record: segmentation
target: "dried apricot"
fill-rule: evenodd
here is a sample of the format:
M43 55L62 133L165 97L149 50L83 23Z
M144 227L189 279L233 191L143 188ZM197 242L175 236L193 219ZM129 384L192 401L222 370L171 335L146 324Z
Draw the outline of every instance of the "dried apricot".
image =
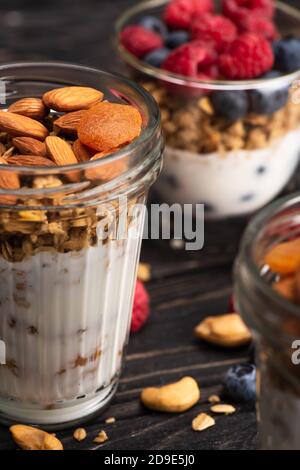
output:
M297 269L300 265L300 238L298 238L287 242L281 243L273 247L266 255L264 262L268 265L270 269L276 273L284 275L295 273Z
M142 127L142 118L138 110L134 106L105 102L101 102L85 112L77 128L79 140L84 144L100 152L127 145L140 135Z

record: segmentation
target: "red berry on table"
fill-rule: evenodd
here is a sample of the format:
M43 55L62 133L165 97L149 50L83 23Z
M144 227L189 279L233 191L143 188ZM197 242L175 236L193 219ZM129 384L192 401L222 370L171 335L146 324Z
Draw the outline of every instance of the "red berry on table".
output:
M163 47L163 41L162 37L158 34L143 27L139 26L128 26L121 32L120 36L120 40L123 47L137 57L141 58L151 51L155 49L159 49Z
M224 15L228 17L238 24L239 22L243 20L250 15L254 15L267 18L272 19L274 14L275 8L275 4L274 0L223 0L222 7Z
M135 332L139 331L146 322L150 314L150 305L149 296L142 282L137 280L136 288L135 292L133 310L131 328L131 332Z
M220 56L219 63L220 71L223 76L228 79L249 79L258 77L270 70L271 70L274 63L274 54L271 45L263 36L252 33L243 33L236 39L233 42L226 53Z
M217 59L216 53L211 45L207 43L203 43L202 41L193 41L183 45L171 52L166 61L162 64L162 68L175 74L204 79L207 78L217 78L210 75L215 75L216 73L215 63Z
M278 38L279 34L276 27L274 23L269 20L265 18L254 15L249 15L242 20L239 24L239 30L242 32L251 32L261 34L270 41L272 41Z
M218 52L225 51L228 46L237 36L237 28L235 24L229 19L225 17L218 15L207 14L197 18L191 23L191 35L192 39L197 39L205 41L209 41L213 42Z
M213 12L214 8L213 0L172 0L165 9L164 18L165 23L172 29L189 29L192 19L196 16L200 16L203 14Z

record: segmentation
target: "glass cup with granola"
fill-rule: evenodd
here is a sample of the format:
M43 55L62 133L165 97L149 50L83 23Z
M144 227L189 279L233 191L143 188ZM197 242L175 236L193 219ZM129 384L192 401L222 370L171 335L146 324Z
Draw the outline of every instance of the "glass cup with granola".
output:
M260 444L263 449L276 450L299 450L300 444L300 294L300 194L296 193L272 204L259 213L251 222L244 236L236 266L236 298L238 310L253 330L257 348L257 358L259 369L257 384L258 400L258 415Z
M299 72L300 68L300 30L299 13L291 8L287 9L284 4L270 0L215 0L152 0L138 5L124 13L116 24L117 46L120 57L129 67L131 75L150 91L160 106L166 143L164 170L156 185L156 189L162 199L170 203L193 204L204 203L207 217L215 219L251 213L272 200L285 186L293 174L299 160L300 138Z
M147 194L161 168L162 140L158 108L151 96L126 80L103 72L74 65L25 63L0 66L0 78L4 92L0 113L0 338L5 347L5 364L0 366L0 421L12 421L49 425L66 425L99 412L112 398L117 386L129 330Z

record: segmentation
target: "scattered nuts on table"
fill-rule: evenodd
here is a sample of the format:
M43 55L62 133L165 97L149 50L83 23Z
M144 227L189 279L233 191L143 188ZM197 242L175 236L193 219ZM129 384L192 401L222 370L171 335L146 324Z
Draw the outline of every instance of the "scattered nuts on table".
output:
M215 425L215 419L205 413L201 413L193 419L192 424L192 429L195 431L203 431L208 428Z
M106 419L105 422L107 424L112 424L116 422L116 418L114 417L110 417Z
M15 425L10 427L10 431L13 439L20 448L24 450L39 450L58 451L63 450L63 446L59 439L53 434L50 434L40 429L29 426L23 425Z
M139 263L138 272L138 279L139 279L143 282L148 282L151 278L151 269L150 264L144 263Z
M108 440L108 437L105 431L103 429L96 437L93 441L95 443L101 443L99 444L103 443Z
M214 404L220 403L221 401L220 397L217 395L211 395L210 397L209 395L208 401L209 403Z
M251 333L241 318L236 312L218 316L211 316L204 319L195 329L195 333L197 337L210 343L229 348L236 347L246 344L251 341Z
M160 387L149 387L142 390L141 397L142 403L148 408L154 410L173 413L179 413L188 410L198 402L200 398L200 390L196 380L191 377L185 377L175 383L173 383Z
M73 438L79 442L80 442L86 439L87 435L86 430L83 428L79 428L75 430L73 434Z
M215 405L214 405L210 408L214 413L221 414L230 415L228 414L233 414L236 410L232 405L224 404L217 404Z

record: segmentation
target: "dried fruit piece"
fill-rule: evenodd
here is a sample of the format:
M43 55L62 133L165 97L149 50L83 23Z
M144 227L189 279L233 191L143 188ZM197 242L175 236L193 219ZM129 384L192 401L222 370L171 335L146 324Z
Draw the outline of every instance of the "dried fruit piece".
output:
M95 104L103 99L103 93L93 88L76 86L66 87L54 89L47 92L43 95L43 102L51 109L62 112L69 112L76 111L89 108Z
M297 297L296 284L296 278L293 276L289 276L285 278L283 278L277 282L274 282L273 285L274 290L280 295L292 302L295 302Z
M39 156L40 155L12 155L12 156L7 157L6 162L11 165L26 166L55 166L55 162L47 158Z
M225 415L233 414L236 410L232 405L224 404L215 404L217 405L213 405L210 409L215 413L220 414L227 414Z
M20 447L24 450L63 450L63 446L61 442L53 435L39 429L24 425L15 425L10 427L10 431L14 440L17 444Z
M89 161L92 157L93 156L92 154L87 147L82 144L78 138L74 143L73 146L73 151L78 161L78 162L82 162Z
M198 416L193 419L192 423L192 427L194 431L202 431L206 429L215 425L215 419L205 413L200 413Z
M108 440L108 437L105 431L103 429L93 441L95 443L101 443L99 444L103 443Z
M100 152L107 151L123 146L130 143L140 135L142 127L142 118L138 110L134 107L130 105L124 105L113 103L103 102L86 111L79 124L78 129L78 137L82 143Z
M73 438L79 442L80 442L86 439L87 435L86 430L83 428L79 428L75 430L73 434Z
M18 177L15 173L7 171L1 171L0 169L0 188L3 189L19 189L20 187L20 182ZM12 205L16 203L16 197L12 195L1 195L0 198L0 203ZM7 165L7 161L2 157L0 157L0 168L1 166L2 165Z
M196 336L209 342L224 347L237 347L248 343L251 339L251 333L239 315L235 313L218 316L213 316L205 318L195 329Z
M93 180L96 179L96 180L109 181L117 177L123 173L127 170L127 163L122 158L111 163L104 164L100 167L86 170L85 173L86 178ZM90 161L99 160L119 149L113 149L109 152L104 152L98 153L91 158Z
M23 98L11 104L8 109L9 112L29 117L30 118L39 120L43 119L46 113L46 108L42 100L38 98Z
M297 269L300 265L300 238L298 238L293 240L278 244L272 248L270 250L265 257L264 263L268 265L270 269L276 273L284 275L295 273Z
M29 137L16 137L12 139L12 141L13 145L17 148L22 155L38 155L46 158L47 152L45 143L33 138Z
M10 112L0 111L0 131L7 132L10 136L30 137L35 138L39 140L43 140L47 137L48 133L47 129L44 125L39 122L28 117L16 114Z
M55 136L50 136L46 138L46 144L47 152L54 162L58 165L69 165L78 163L78 162L70 144L64 140L59 137Z
M196 381L191 377L185 377L178 381L179 382L169 384L162 387L151 387L143 389L141 396L141 400L147 408L159 411L174 413L182 412L188 410L198 402L200 398L200 390Z
M75 135L77 134L77 130L79 123L86 111L84 110L78 110L80 111L76 111L68 113L63 115L54 122L54 125L58 127L59 129L67 134Z

